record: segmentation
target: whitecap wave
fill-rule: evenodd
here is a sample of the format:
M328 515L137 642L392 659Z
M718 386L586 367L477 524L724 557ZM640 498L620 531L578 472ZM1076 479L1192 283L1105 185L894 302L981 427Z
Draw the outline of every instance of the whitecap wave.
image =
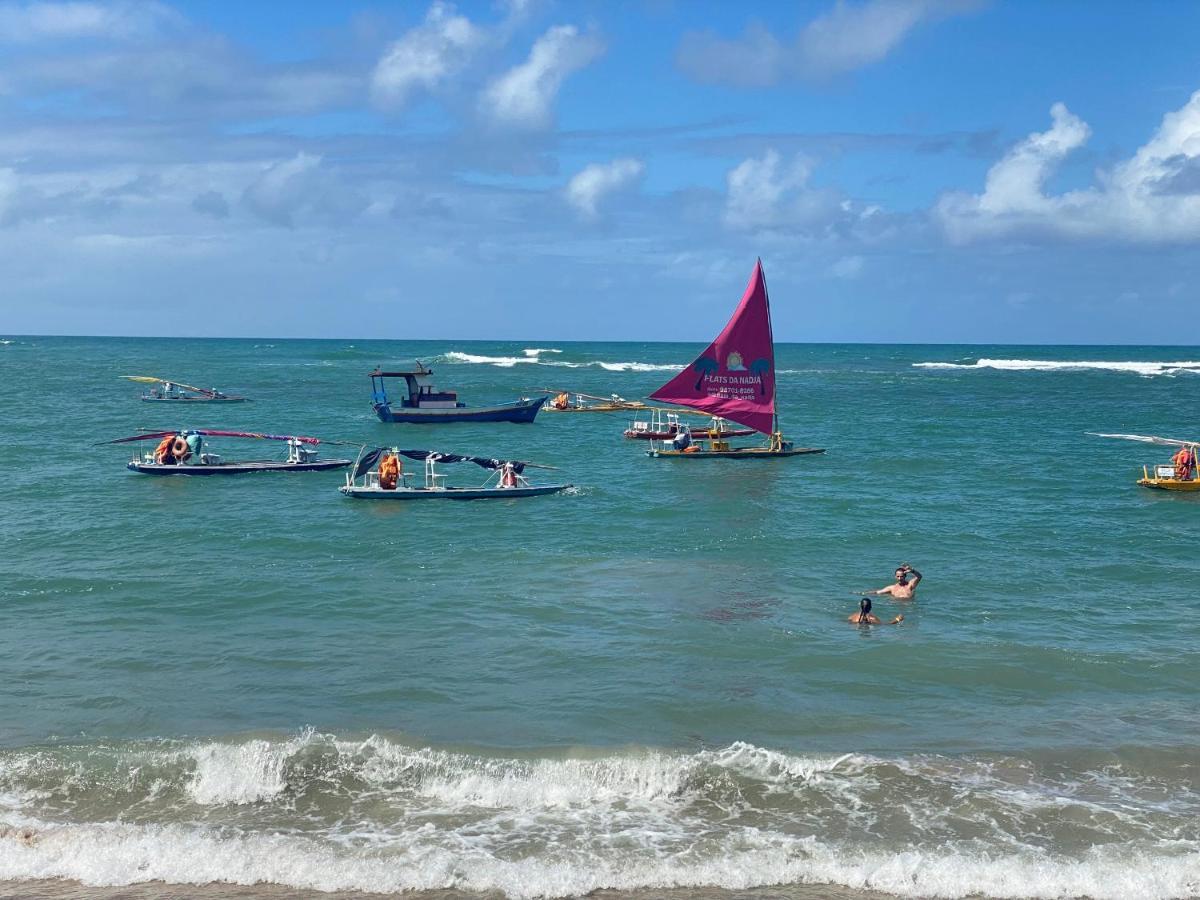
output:
M629 372L681 371L686 368L686 364L656 364L637 362L613 362L595 361L589 365L595 365L608 371Z
M1200 796L1194 781L1180 780L1178 760L1147 776L1110 763L1081 772L1019 759L922 756L888 759L863 754L795 755L744 743L690 753L655 750L587 751L539 757L491 756L407 745L380 737L347 741L309 731L285 740L158 742L0 752L0 879L70 878L90 885L272 883L298 889L392 892L441 889L500 893L518 900L586 895L595 890L658 890L676 887L748 888L784 884L834 884L907 896L1168 898L1194 895L1200 874Z
M1170 362L1146 361L1039 360L1035 359L996 359L982 358L970 363L928 362L912 363L913 367L948 370L973 370L988 369L1006 371L1039 371L1044 372L1094 370L1134 374L1149 377L1163 375L1177 375L1183 373L1200 374L1200 361L1182 361Z
M659 364L634 361L624 362L614 362L599 360L573 361L569 360L543 358L542 354L552 353L561 354L562 350L543 348L530 348L523 350L523 356L492 356L466 353L459 351L449 351L441 356L441 360L452 363L490 365L503 368L510 368L522 364L570 368L584 368L593 367L615 372L637 372L678 371L685 368L685 364Z

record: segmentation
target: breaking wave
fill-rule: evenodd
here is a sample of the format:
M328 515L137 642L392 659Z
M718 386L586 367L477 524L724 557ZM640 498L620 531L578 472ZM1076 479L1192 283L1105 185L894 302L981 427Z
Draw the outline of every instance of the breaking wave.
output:
M911 364L918 368L957 370L989 369L1008 371L1052 371L1096 370L1126 373L1149 377L1161 375L1175 375L1183 373L1200 374L1200 361L1159 362L1153 361L1100 361L1066 360L1002 359L981 358L972 363L922 362Z
M707 886L734 889L787 884L833 884L909 896L1168 898L1192 896L1200 889L1200 800L1193 770L1175 759L1153 771L1103 760L1081 769L1008 757L792 755L744 743L696 752L580 750L548 756L491 756L409 746L376 736L353 742L309 731L288 739L63 746L0 752L0 879L70 878L92 885L123 885L158 880L169 884L274 883L295 888L389 892L441 889L500 892L512 898L567 897L602 889L641 890Z
M525 364L569 368L582 368L595 367L616 372L678 371L684 369L687 364L660 364L637 362L613 362L598 360L585 360L577 361L543 358L543 354L562 354L562 350L541 348L531 348L523 350L523 356L491 356L465 353L458 351L450 351L440 356L440 361L463 364L483 364L506 368Z

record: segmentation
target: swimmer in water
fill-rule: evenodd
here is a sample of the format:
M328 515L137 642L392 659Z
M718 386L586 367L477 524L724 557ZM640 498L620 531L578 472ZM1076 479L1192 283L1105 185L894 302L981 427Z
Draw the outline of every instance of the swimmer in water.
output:
M872 625L885 624L876 616L872 612L872 602L868 597L863 597L860 601L860 611L849 616L848 621L853 624L868 624ZM892 621L886 624L896 625L901 623L904 619L903 615L897 615Z
M876 595L888 595L897 600L908 600L915 599L915 591L923 576L906 562L895 570L895 583L873 592Z

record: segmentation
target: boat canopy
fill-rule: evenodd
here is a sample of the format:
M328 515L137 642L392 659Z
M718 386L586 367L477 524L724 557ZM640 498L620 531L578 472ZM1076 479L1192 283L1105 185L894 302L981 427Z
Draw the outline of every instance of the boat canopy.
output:
M419 362L419 361L415 360L408 364L401 364L397 367L385 371L381 366L369 374L371 378L380 377L401 377L424 376L431 375L433 371Z
M420 461L430 460L436 463L450 464L462 462L470 462L483 468L493 470L501 468L507 464L512 466L514 472L521 474L527 466L541 468L549 468L521 461L452 454L420 449L396 449L388 447L377 447L363 453L360 457L353 474L353 478L359 478L371 469L385 453L396 453L407 458Z
M768 296L761 261L756 264L746 291L728 323L718 336L694 362L651 395L654 400L695 409L741 424L767 435L777 431L774 350Z
M298 436L219 430L191 430L178 430L146 432L109 441L103 443L113 444L147 440L155 440L174 435L183 434L192 434L204 436L246 438L296 442L315 445L321 443L320 439L313 437Z

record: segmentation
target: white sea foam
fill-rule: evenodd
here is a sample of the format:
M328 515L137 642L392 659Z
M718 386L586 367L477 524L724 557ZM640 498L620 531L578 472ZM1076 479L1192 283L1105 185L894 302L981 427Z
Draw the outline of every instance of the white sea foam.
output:
M284 743L252 740L241 744L206 744L196 747L192 753L195 763L195 772L188 786L188 792L195 802L203 805L254 803L274 797L283 791L286 786L284 771L285 762L302 745L303 740Z
M448 362L479 364L488 364L500 367L512 367L519 364L535 364L539 361L536 356L529 356L515 357L507 356L497 357L469 354L457 351L450 351L443 355Z
M687 367L683 364L656 364L637 362L612 362L596 361L590 365L595 365L608 371L618 371L623 372L627 371L638 372L669 371L679 371Z
M1073 360L999 359L981 358L972 363L927 362L912 363L913 367L948 370L969 370L988 369L1008 371L1040 371L1045 372L1087 370L1108 371L1133 374L1149 377L1161 375L1171 376L1183 373L1200 374L1200 361L1159 362L1155 361L1095 361Z
M679 850L656 847L652 835L645 835L640 848L623 841L591 848L565 847L532 856L501 857L466 839L453 846L432 846L428 835L413 831L380 847L347 847L296 835L256 833L183 825L151 826L114 823L61 826L28 823L0 834L0 879L70 878L90 885L111 886L160 881L170 884L232 883L246 885L270 883L302 889L385 892L443 889L498 892L517 899L580 896L602 889L626 890L708 886L737 890L777 884L834 884L881 891L904 897L1089 898L1096 900L1161 900L1194 896L1200 876L1200 851L1193 844L1168 854L1129 849L1093 848L1072 859L1028 849L993 853L939 848L896 852L840 849L815 838L736 827L723 840L702 839Z
M685 368L685 364L657 364L634 361L624 362L612 362L600 360L576 361L543 358L544 353L562 354L561 350L549 348L530 348L523 350L523 356L490 356L464 353L459 351L450 351L442 355L445 361L454 363L490 365L503 368L509 368L523 364L570 368L580 368L595 367L614 372L637 372L678 371Z
M829 883L911 897L1168 898L1192 896L1200 885L1200 845L1193 824L1200 808L1195 785L1133 775L1110 765L1096 772L1046 773L1027 760L924 756L885 760L861 754L810 756L782 753L746 743L692 753L640 750L546 758L496 757L409 746L379 737L353 742L307 732L287 740L139 744L0 753L0 879L69 878L93 885L120 885L159 880L169 884L272 883L303 889L391 892L436 889L499 892L516 899L583 895L599 889L642 890L706 886L737 889L776 884ZM103 822L95 817L104 795L124 805ZM74 797L87 797L88 812L77 820L69 812ZM1070 823L1061 847L1051 837L1061 822ZM153 805L136 793L152 782ZM149 806L166 812L147 822ZM249 821L244 804L257 804Z

